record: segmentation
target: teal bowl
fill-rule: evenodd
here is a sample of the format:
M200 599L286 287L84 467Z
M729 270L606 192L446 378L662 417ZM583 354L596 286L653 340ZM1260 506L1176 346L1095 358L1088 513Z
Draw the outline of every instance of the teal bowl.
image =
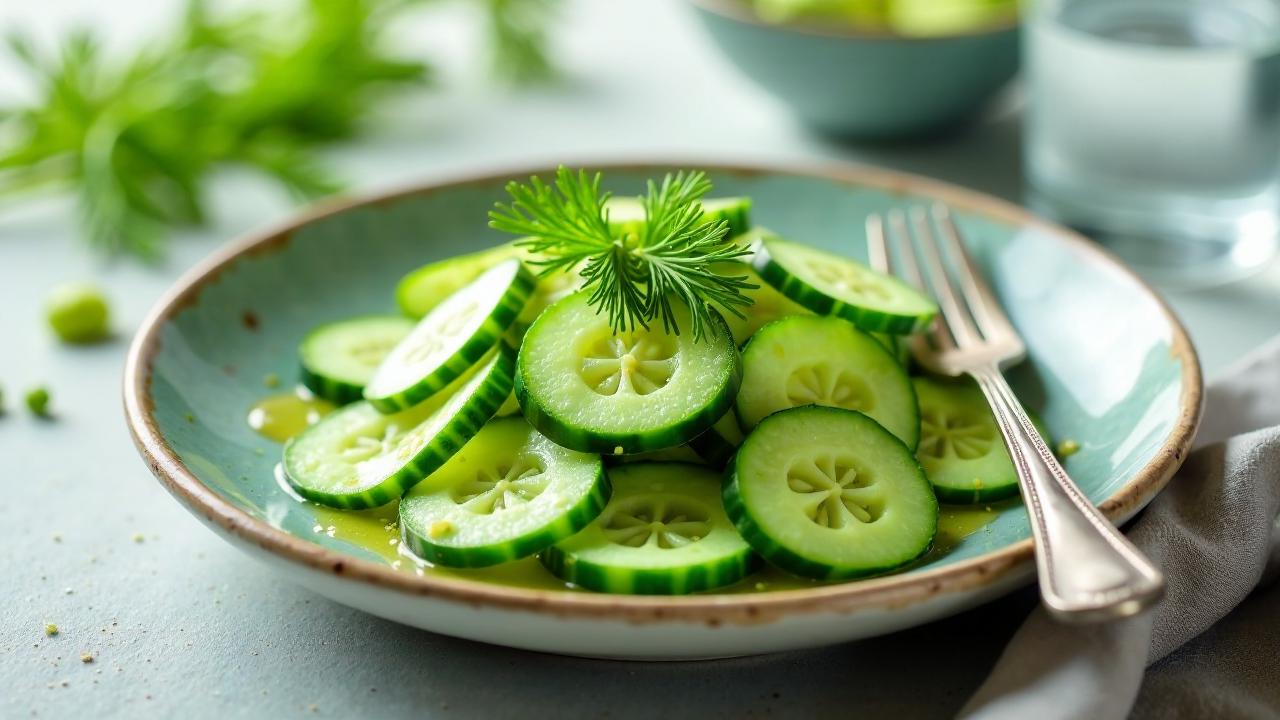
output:
M762 21L743 0L691 0L697 14L715 43L745 75L792 109L805 123L825 134L857 140L896 140L944 133L972 118L1015 76L1019 67L1019 29L1014 20L962 34L934 37L915 37L861 31L836 25L799 22L776 24Z
M334 204L229 245L185 276L156 306L134 340L126 370L124 395L128 424L144 459L168 491L218 534L289 579L353 607L429 630L499 644L561 653L653 659L740 655L840 642L890 632L961 611L1031 581L1034 571L1028 519L1020 504L943 509L943 529L933 550L905 573L841 584L813 584L767 572L727 590L681 598L593 594L564 587L532 557L487 571L453 571L421 565L398 550L394 506L356 514L330 510L296 498L275 474L282 446L252 430L245 419L262 396L284 392L297 374L296 348L311 327L360 314L395 312L394 289L398 278L418 265L506 240L486 225L486 214L510 180L532 174L523 170L424 186L364 200ZM1154 293L1110 256L1078 235L983 195L913 176L846 166L808 170L700 165L708 171L718 195L750 195L755 223L827 250L865 259L864 221L868 214L933 202L950 205L976 258L1026 340L1030 357L1007 374L1017 393L1041 417L1055 438L1075 440L1082 449L1065 461L1068 471L1109 518L1119 522L1135 514L1165 485L1189 449L1200 412L1201 382L1196 356L1180 324ZM641 193L645 181L686 163L603 167L608 188L619 193ZM268 389L264 378L284 379L284 387Z

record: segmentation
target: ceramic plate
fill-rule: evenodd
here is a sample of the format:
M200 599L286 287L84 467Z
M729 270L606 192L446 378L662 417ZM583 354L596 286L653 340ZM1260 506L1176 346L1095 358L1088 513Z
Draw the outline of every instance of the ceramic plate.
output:
M938 547L910 570L898 575L843 584L809 585L768 572L726 592L673 598L598 595L566 589L530 561L486 573L425 569L397 552L394 508L350 516L291 498L274 477L281 446L251 430L245 416L265 394L264 377L296 378L294 349L310 327L346 316L394 311L393 289L401 274L423 263L505 240L486 226L486 213L511 177L528 178L530 170L443 183L321 209L277 229L233 243L189 273L156 307L134 341L125 377L125 411L140 452L167 490L216 532L287 577L347 605L425 629L492 643L560 653L635 658L682 658L741 655L832 643L890 632L967 609L1033 579L1028 522L1021 506L944 510ZM1175 471L1190 446L1199 417L1202 384L1195 353L1177 319L1151 290L1111 257L1077 235L989 197L921 178L875 170L844 167L808 171L724 166L710 168L716 195L752 196L755 221L791 238L862 258L865 215L924 201L942 201L954 208L975 254L1026 339L1031 357L1009 375L1024 403L1038 410L1054 437L1078 441L1082 449L1065 462L1070 473L1111 519L1122 522L1150 501ZM604 167L611 190L632 194L673 165Z

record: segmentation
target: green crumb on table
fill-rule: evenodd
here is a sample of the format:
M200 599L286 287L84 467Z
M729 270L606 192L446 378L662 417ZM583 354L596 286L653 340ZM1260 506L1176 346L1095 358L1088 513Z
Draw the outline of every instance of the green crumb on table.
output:
M57 625L53 623L47 623L44 628L45 635L51 637L58 635L59 629Z
M46 300L47 320L51 328L61 341L66 343L81 344L95 342L106 338L109 333L109 308L105 297L98 287L90 283L77 282L63 284L55 287Z
M31 413L39 417L49 417L49 405L51 396L47 388L42 386L32 389L27 393L25 398L26 404Z
M144 543L145 537L141 532L136 532L130 537L134 543Z
M263 379L264 386L270 389L278 388L281 384L281 379L278 374L270 373L265 375Z
M1066 439L1058 443L1056 450L1056 454L1061 458L1066 458L1079 452L1081 448L1080 444L1076 441L1070 439Z
M195 416L191 413L187 412L184 416L186 422L194 424L195 420Z
M80 653L80 661L83 663L92 663L94 659L93 655L90 651L86 650Z

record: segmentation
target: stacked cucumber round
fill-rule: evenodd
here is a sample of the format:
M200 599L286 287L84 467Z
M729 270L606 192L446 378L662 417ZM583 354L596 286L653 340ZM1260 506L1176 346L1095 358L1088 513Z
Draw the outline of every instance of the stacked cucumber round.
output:
M608 593L677 594L708 591L745 581L763 562L805 578L840 581L908 567L929 550L938 526L939 503L987 503L1017 494L1016 476L982 395L972 384L909 374L903 336L926 329L938 309L916 290L857 263L750 226L748 199L705 200L703 218L724 223L753 254L716 270L751 281L743 317L724 312L701 337L666 331L660 322L616 334L582 287L577 268L535 276L538 260L514 243L433 263L408 274L395 291L401 316L370 316L341 320L312 330L299 345L303 384L342 407L286 444L282 466L287 483L306 500L346 510L397 502L403 547L427 563L453 567L485 567L536 556L547 570L573 587ZM644 209L636 200L614 199L607 203L610 225L622 236L643 230ZM674 303L676 327L689 327L688 307Z

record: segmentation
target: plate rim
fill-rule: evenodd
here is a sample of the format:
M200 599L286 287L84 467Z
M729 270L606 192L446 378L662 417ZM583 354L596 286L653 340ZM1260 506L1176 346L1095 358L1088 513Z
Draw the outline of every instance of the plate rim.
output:
M1027 570L1034 554L1030 538L974 558L928 571L809 588L740 595L632 596L521 588L482 581L416 575L316 545L255 518L217 494L186 467L161 434L153 415L155 407L150 391L153 364L160 348L161 329L175 316L197 300L202 290L242 257L270 251L288 243L299 229L336 214L460 188L555 172L551 165L523 165L455 175L365 195L333 198L263 230L251 232L225 244L180 276L151 308L131 342L124 369L123 396L126 423L137 450L161 485L193 514L253 545L313 570L386 590L489 608L522 610L565 618L610 619L639 623L678 621L709 624L756 624L798 614L898 609L989 584L1012 573ZM742 176L788 176L814 178L849 186L870 187L896 195L920 195L1015 226L1038 229L1058 236L1089 260L1123 274L1153 300L1171 330L1171 354L1182 363L1182 384L1177 422L1153 458L1098 507L1113 522L1129 518L1161 491L1185 459L1198 429L1203 407L1203 380L1198 356L1182 324L1159 293L1112 254L1076 232L1043 219L1014 204L977 191L922 176L860 164L736 163L685 158L591 162L570 165L606 172L658 172L681 167L697 167L712 172Z

